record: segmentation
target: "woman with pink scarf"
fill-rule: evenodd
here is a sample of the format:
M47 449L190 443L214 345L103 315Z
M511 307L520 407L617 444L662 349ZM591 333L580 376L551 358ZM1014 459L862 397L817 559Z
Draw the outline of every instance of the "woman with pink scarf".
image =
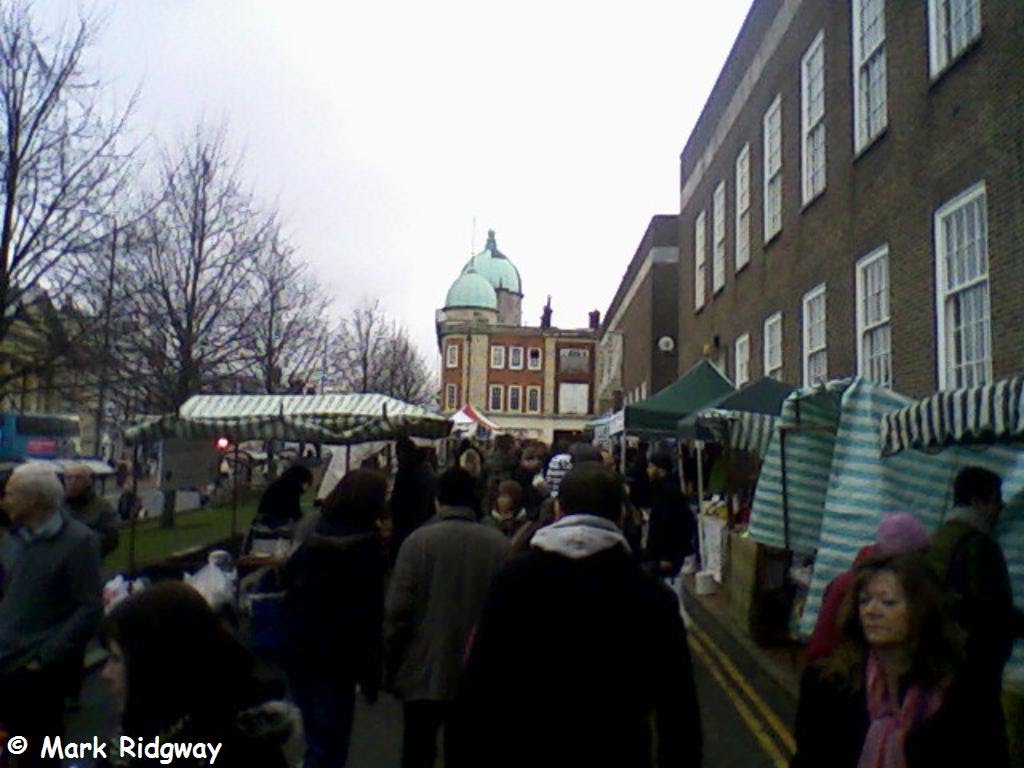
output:
M869 560L858 567L855 581L841 613L842 640L831 658L808 667L802 679L796 726L797 751L790 768L918 768L949 765L1008 766L1004 733L984 713L990 710L969 681L958 677L962 659L962 638L946 611L946 598L921 554L913 553Z

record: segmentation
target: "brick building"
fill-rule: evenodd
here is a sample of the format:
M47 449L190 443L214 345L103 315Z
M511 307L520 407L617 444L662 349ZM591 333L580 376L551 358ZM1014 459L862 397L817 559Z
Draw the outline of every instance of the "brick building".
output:
M681 156L679 323L679 372L703 356L718 361L738 384L768 373L795 385L857 373L911 395L981 383L1024 369L1024 51L1024 4L1017 0L920 0L756 0Z
M512 434L548 441L576 435L584 428L595 409L594 379L598 313L592 313L589 329L559 329L551 326L550 298L539 327L522 325L522 286L517 268L497 249L494 232L490 231L483 251L471 258L447 293L445 307L437 312L437 329L441 363L441 411L450 415L469 403Z
M679 326L678 298L679 262L678 218L675 214L653 216L607 310L602 324L598 357L598 412L621 409L623 405L643 399L667 386L677 378L677 337Z

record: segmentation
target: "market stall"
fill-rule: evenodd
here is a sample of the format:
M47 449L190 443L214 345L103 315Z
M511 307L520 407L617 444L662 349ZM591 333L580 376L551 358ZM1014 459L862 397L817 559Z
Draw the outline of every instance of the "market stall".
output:
M952 482L959 468L969 464L985 467L1003 476L1006 507L996 534L1006 555L1017 600L1024 601L1024 445L1016 441L1016 417L1009 409L995 419L993 409L977 405L1000 400L1008 386L994 383L991 390L944 393L937 398L952 415L948 423L971 443L955 446L943 428L933 430L935 438L919 439L904 428L910 415L928 408L927 401L918 402L860 379L833 382L794 393L785 404L755 495L750 531L753 540L815 558L809 588L796 630L806 638L814 628L823 591L831 580L850 568L859 549L872 542L882 516L897 509L911 512L933 531L952 508ZM1007 678L1024 685L1024 649L1019 644L1007 669ZM949 446L939 453L908 449L916 442L920 448ZM987 433L987 444L976 438ZM881 446L891 455L882 455Z

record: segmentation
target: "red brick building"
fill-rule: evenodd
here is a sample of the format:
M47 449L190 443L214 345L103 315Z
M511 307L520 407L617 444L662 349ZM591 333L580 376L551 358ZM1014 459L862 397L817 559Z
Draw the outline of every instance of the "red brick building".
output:
M441 411L450 415L469 403L512 434L548 441L579 433L595 411L594 379L598 317L593 312L589 329L557 329L550 325L550 303L539 326L523 326L521 313L522 287L518 270L497 248L493 230L483 251L471 258L447 293L445 307L437 313L437 329L441 363Z
M703 356L718 361L738 384L768 373L793 384L859 374L912 395L988 381L1024 369L1024 4L1017 0L901 1L883 0L756 0L681 157L679 320L679 372Z

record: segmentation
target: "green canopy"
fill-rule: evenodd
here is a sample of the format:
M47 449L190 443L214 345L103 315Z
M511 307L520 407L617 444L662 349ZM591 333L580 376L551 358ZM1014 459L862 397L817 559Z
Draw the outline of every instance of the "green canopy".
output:
M716 367L706 360L701 360L675 382L664 389L643 401L625 406L625 428L628 433L675 435L678 421L723 395L733 391L733 387L727 378L720 373Z
M190 398L181 408L178 415L151 416L140 420L125 430L124 439L130 443L151 442L166 437L179 437L193 439L228 437L235 441L276 439L294 441L322 442L341 445L403 437L444 438L450 429L448 420L423 408L379 394L349 394L345 395L201 395Z

